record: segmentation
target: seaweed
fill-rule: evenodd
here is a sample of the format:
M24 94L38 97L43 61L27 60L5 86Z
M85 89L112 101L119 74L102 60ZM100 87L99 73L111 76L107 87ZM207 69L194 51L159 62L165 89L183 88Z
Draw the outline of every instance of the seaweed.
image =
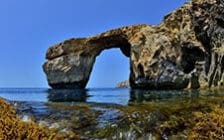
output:
M194 113L194 121L193 121L195 125L193 127L190 131L189 135L189 139L196 140L213 139L220 140L224 139L224 118L223 113L224 115L224 109L217 106L213 106L213 111L209 113L195 112Z
M17 116L15 108L14 108L8 103L3 99L0 98L0 139L5 140L11 140L16 139L21 140L25 139L32 140L37 140L41 139L42 140L61 139L67 138L72 139L79 139L79 138L78 134L71 132L61 132L55 129L50 129L47 127L43 125L40 125L33 120L26 121L26 122L21 119Z

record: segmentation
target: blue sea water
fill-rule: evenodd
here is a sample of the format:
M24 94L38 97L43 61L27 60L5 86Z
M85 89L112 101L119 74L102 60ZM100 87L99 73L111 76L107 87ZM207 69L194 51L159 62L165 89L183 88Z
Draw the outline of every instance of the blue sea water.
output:
M157 101L162 102L160 101L181 100L190 99L194 100L201 96L206 96L206 98L213 96L224 96L224 90L210 91L211 90L204 91L200 91L170 90L161 90L157 91L149 90L151 91L143 90L131 90L127 88L95 88L84 90L57 90L42 88L0 88L0 97L4 98L11 101L37 102L78 102L95 103L110 104L127 105L131 102L135 102L140 103L146 101L146 102L151 101Z
M78 102L85 102L104 103L108 103L124 105L128 104L130 96L129 97L130 90L127 88L96 88L84 90L56 90L41 88L0 88L0 97L11 101L15 101L36 102L69 102L73 101Z

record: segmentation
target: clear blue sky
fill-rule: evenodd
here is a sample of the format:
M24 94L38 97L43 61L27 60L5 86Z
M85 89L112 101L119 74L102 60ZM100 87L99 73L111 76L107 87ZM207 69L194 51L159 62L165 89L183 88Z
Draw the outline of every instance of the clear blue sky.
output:
M0 0L0 49L0 87L48 87L45 76L42 70L42 65L45 60L45 53L48 47L63 40L74 37L82 37L96 34L112 28L139 23L156 24L162 20L162 17L183 4L185 0L171 0L167 1L161 0L18 0ZM116 83L116 82L128 79L129 71L129 61L116 49L114 50L109 50L104 52L98 57L88 85L88 87L113 87Z

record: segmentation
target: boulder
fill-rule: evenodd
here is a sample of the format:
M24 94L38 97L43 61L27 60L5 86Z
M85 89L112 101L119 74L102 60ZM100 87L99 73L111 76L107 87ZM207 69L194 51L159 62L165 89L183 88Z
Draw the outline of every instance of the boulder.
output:
M224 0L194 0L191 2L185 3L182 7L165 16L163 21L160 24L152 26L145 24L141 24L123 27L111 30L95 36L84 38L74 38L55 45L49 48L46 55L47 62L43 66L44 72L46 73L49 85L53 88L85 88L88 81L97 56L104 50L114 48L119 48L122 52L130 61L130 78L129 80L131 88L142 89L192 89L218 87L223 86L224 82L224 7Z

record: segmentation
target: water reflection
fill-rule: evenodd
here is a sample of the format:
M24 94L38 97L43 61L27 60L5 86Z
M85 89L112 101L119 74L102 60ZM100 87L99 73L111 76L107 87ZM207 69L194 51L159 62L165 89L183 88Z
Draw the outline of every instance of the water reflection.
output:
M181 100L189 99L192 100L196 100L199 96L200 95L199 91L190 91L178 90L180 91L174 90L162 90L164 91L159 90L155 91L156 90L131 90L130 93L130 98L129 103L139 103L153 101L164 101Z
M17 101L38 102L49 102L47 101L54 102L83 102L104 103L124 105L127 105L132 102L137 103L156 101L162 102L163 101L178 100L193 101L197 101L199 97L203 97L207 98L211 97L224 96L224 90L219 90L215 91L213 90L209 91L209 90L200 91L168 90L160 90L156 91L150 90L133 90L122 88L104 88L96 89L96 88L85 90L64 90L42 89L32 89L28 88L22 89L14 89L11 88L7 89L0 89L0 97L13 101Z
M124 105L131 103L155 102L174 101L184 101L197 102L198 98L200 97L217 96L222 95L221 91L216 92L214 91L209 91L187 90L138 90L122 89L118 89L112 88L114 89L100 89L78 90L48 90L47 95L48 101L55 102L83 102L104 103L110 103Z
M48 97L47 95L48 101L55 102L86 102L87 98L87 94L88 95L86 90L77 89L75 90L59 90L49 89L48 92Z
M174 90L144 90L114 89L104 89L84 90L56 90L50 89L52 90L48 90L48 101L55 102L85 102L106 103L113 103L117 104L126 105L130 103L138 103L156 101L162 102L163 101L168 101L183 100L190 99L191 101L196 100L202 93L198 91L194 91ZM209 94L208 90L205 94Z

